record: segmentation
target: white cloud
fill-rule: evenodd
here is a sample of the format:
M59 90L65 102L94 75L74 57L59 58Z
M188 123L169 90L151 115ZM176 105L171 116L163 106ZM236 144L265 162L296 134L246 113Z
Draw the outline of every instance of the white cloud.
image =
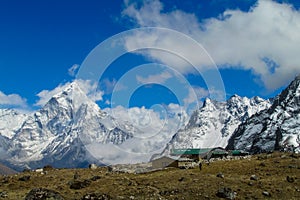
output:
M103 79L105 80L101 81L101 86L103 87L105 94L111 94L113 92L119 91L127 89L128 88L124 85L116 81L118 80L114 79L110 80L108 79Z
M169 72L165 71L162 72L162 73L154 75L149 75L148 77L144 77L137 75L136 78L138 83L145 84L154 83L159 84L163 84L169 79L173 77Z
M193 103L197 103L201 100L200 99L207 97L209 94L209 93L206 89L196 86L192 86L194 87L189 88L188 96L183 100L185 105L187 106L188 105Z
M111 164L122 163L129 163L148 161L154 153L160 153L165 146L166 143L170 141L172 137L179 129L184 127L188 120L188 116L182 107L176 104L172 104L160 107L165 111L160 113L153 109L147 109L144 107L140 108L136 107L132 108L125 108L121 106L114 108L107 108L103 110L124 123L129 122L141 131L137 132L132 139L127 140L118 147L111 145L103 146L103 151L109 149L109 153L113 155L108 156L103 155L103 152L96 154L99 149L96 145L96 148L90 147L93 155L100 155L105 160Z
M103 96L104 92L100 90L98 90L98 84L97 82L93 82L89 80L75 80L80 87L83 92L93 101L101 101L103 100Z
M267 89L272 90L276 89L288 83L300 70L299 64L300 60L298 52L300 41L300 12L289 5L266 0L259 0L257 4L248 12L243 12L239 10L229 10L225 11L220 19L213 18L200 22L194 14L190 14L179 10L174 10L167 13L163 13L163 4L157 0L152 1L144 1L143 7L139 7L134 3L127 3L127 8L123 11L123 15L131 18L141 27L151 26L171 28L184 33L192 37L202 44L219 67L238 67L246 70L250 70L259 77ZM126 43L127 48L144 45L150 46L158 43L170 50L180 48L184 55L188 55L188 59L202 68L208 64L207 59L203 59L201 52L193 51L190 44L186 44L184 40L172 37L172 35L162 35L161 32L152 32L150 33L138 33L132 37L128 37ZM168 57L157 51L148 51L146 55L152 59L161 61L168 65L175 66L181 73L191 73L191 68L179 59L174 59L175 55ZM277 67L271 66L262 60L266 58L273 60L277 65Z
M55 95L63 91L70 83L65 83L67 84L61 84L52 90L44 90L38 93L37 96L38 98L39 96L39 100L35 103L35 106L43 106Z
M19 108L23 109L28 108L27 102L28 101L20 96L21 95L15 94L8 94L8 95L0 91L0 106L3 107L10 107Z
M70 68L68 69L68 73L71 77L75 77L76 74L80 66L81 65L75 64Z
M98 85L97 83L92 83L91 81L87 80L75 80L80 87L83 92L93 101L102 101L104 92L102 91L97 91ZM44 90L37 94L37 95L39 98L35 105L38 106L43 106L55 95L61 92L65 89L70 85L70 82L68 82L64 84L61 84L55 88L51 90Z

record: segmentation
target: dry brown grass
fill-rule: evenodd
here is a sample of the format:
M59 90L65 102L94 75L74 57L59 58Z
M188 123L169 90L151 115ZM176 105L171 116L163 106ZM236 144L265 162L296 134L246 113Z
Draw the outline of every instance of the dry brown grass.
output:
M107 194L114 199L213 199L217 199L216 193L220 187L229 187L237 193L237 199L300 199L300 157L292 157L291 154L274 153L269 155L264 155L254 156L250 159L229 161L219 161L204 165L202 171L198 169L191 169L187 170L179 169L169 169L143 174L133 174L111 173L107 172L106 168L100 168L96 170L84 169L67 169L51 170L45 176L39 173L33 172L22 173L8 178L0 177L0 192L5 190L8 194L8 199L23 199L31 189L40 187L54 190L58 192L66 199L81 199L86 193L96 193ZM95 181L91 181L91 185L85 188L78 190L71 190L69 183L73 181L76 171L79 176L79 180L89 180L96 175L102 177ZM29 174L32 178L27 182L19 181L19 178ZM251 175L256 175L259 179L256 181L250 180ZM295 181L291 183L287 181L287 176L293 177ZM220 172L224 173L224 179L215 176ZM262 194L265 191L269 192L272 197L267 197Z

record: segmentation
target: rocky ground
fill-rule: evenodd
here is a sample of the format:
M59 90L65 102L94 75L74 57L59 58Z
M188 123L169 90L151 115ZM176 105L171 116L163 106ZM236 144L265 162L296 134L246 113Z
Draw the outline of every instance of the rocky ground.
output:
M300 156L295 154L281 153L274 153L270 154L263 154L240 160L221 160L212 162L208 165L204 164L201 171L197 168L193 169L168 169L145 173L138 174L130 173L110 172L107 168L89 169L52 169L49 167L42 172L35 172L29 171L10 176L0 176L0 199L24 199L28 200L37 199L127 199L216 199L220 198L235 199L300 199Z

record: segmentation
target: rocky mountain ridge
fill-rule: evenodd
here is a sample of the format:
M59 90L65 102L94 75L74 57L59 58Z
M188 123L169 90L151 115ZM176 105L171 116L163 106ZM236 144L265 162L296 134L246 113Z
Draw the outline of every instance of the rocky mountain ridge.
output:
M123 144L136 135L142 135L141 131L125 120L116 119L105 112L82 91L75 81L61 92L53 96L46 105L34 113L29 115L21 114L12 110L0 110L0 162L15 169L34 168L50 164L56 167L83 167L92 162L102 164L99 160L95 159L85 147L90 144L112 144L117 146ZM230 149L240 149L256 153L287 148L292 148L299 151L300 129L300 76L298 76L285 90L272 101L263 99L259 97L248 98L234 95L225 102L218 102L211 99L206 99L201 109L195 111L186 126L175 134L166 146L161 155L169 155L172 148L199 148L222 147Z
M271 107L255 115L248 119L242 124L239 127L233 134L229 141L227 148L230 149L243 149L253 153L257 153L276 150L283 150L289 148L293 151L300 152L300 78L299 74L291 84L276 97Z
M218 102L210 99L206 99L202 107L194 112L191 117L187 126L183 129L176 133L172 139L167 145L166 149L164 150L163 155L170 154L171 149L202 148L221 147L225 148L229 139L234 131L238 126L252 115L270 107L272 103L268 100L265 100L259 97L254 97L250 99L246 97L241 97L237 95L233 95L227 102Z
M17 168L22 168L26 167L30 168L39 167L48 164L58 167L80 167L86 165L94 159L85 148L85 144L95 143L95 142L103 144L112 143L117 145L132 137L136 129L129 124L123 123L121 124L101 110L98 105L89 99L75 82L70 84L67 88L60 93L52 97L46 105L36 112L26 117L25 121L22 117L16 117L21 119L19 122L20 126L18 130L12 128L12 133L6 134L1 132L0 145L0 149L2 153L1 157L6 159L2 160Z

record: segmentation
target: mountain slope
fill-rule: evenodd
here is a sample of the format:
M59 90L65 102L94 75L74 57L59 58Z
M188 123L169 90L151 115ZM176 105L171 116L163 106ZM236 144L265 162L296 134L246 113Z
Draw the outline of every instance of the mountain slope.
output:
M69 85L65 90L51 98L47 104L41 109L27 118L11 139L9 144L6 150L10 158L6 161L19 167L39 167L48 164L58 167L79 167L89 162L94 159L85 148L85 145L96 142L102 144L112 143L117 145L132 137L135 130L130 124L120 124L113 118L109 116L98 107L98 105L89 99L80 88L76 82Z
M0 109L0 135L4 136L10 139L15 135L15 133L21 126L24 122L28 116L25 114L21 114L14 110L10 109Z
M254 114L260 111L270 107L270 101L266 100L256 97L249 99L245 97L241 97L234 95L226 102L218 102L210 99L206 99L203 106L200 110L196 110L192 115L188 124L184 129L176 133L165 149L164 154L169 152L173 148L198 148L221 147L226 147L228 140L238 125L247 119Z
M0 163L0 175L8 175L15 174L18 173L14 170Z
M253 116L243 123L235 132L230 140L227 149L244 149L253 153L255 153L276 150L280 150L284 148L299 146L300 141L297 142L297 139L300 140L300 74L291 83L281 94L276 97L272 106L267 110ZM297 151L300 150L298 147Z

